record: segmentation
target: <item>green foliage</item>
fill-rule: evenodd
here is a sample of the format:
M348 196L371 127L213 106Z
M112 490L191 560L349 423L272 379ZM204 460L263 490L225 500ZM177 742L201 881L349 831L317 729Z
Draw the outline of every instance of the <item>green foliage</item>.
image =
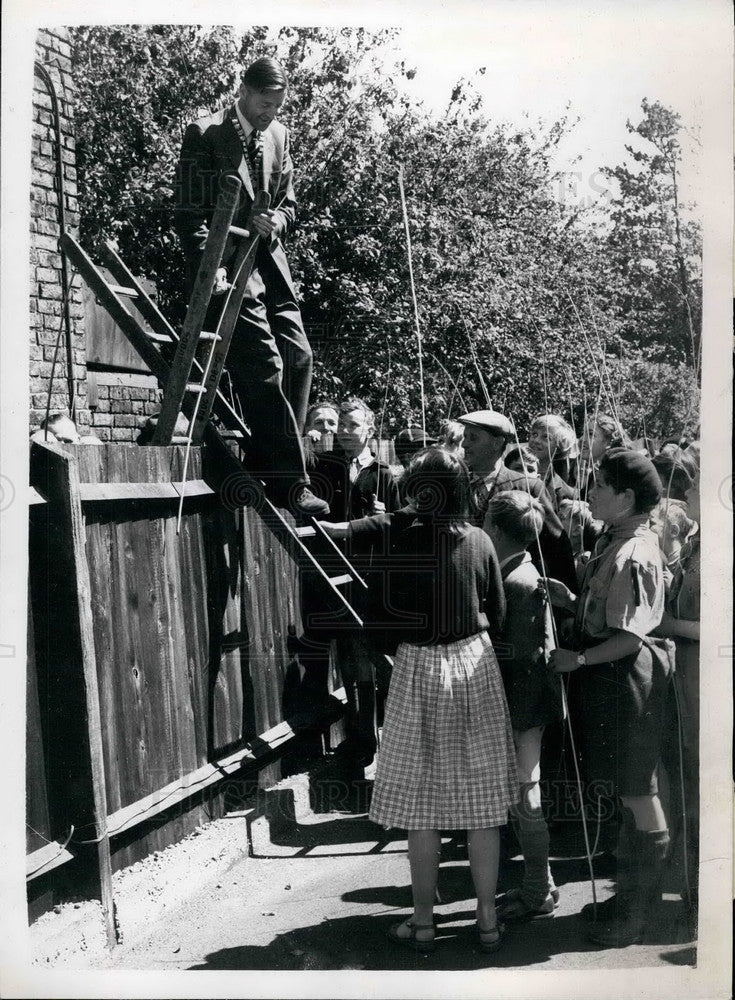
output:
M681 123L678 115L658 102L642 101L643 118L637 126L626 126L637 144L625 146L633 165L626 164L604 171L609 178L615 181L619 191L611 206L612 227L608 242L612 264L624 289L617 302L622 334L630 343L650 347L661 360L685 360L695 367L699 365L701 321L701 230L697 222L687 218L679 193L679 174L682 152L680 143Z
M616 357L621 337L625 340L624 406L631 419L680 419L679 411L650 400L651 364L684 358L680 326L672 348L668 329L681 284L666 292L674 273L670 251L655 256L644 222L645 200L661 181L665 167L650 153L645 182L626 167L613 172L622 192L613 205L608 233L563 210L555 199L550 157L569 127L565 120L546 128L506 131L489 120L470 83L459 81L443 119L437 121L402 95L399 79L412 73L401 63L386 67L383 52L392 32L284 28L270 41L263 28L247 32L186 26L81 28L74 31L74 65L79 95L77 124L83 243L92 251L102 238L115 237L129 266L156 281L163 309L174 323L183 317L183 259L171 227L173 172L185 124L233 99L243 65L268 51L283 62L293 84L281 119L291 128L300 220L287 248L315 356L314 395L362 394L383 418L385 433L421 416L418 350L397 171L403 169L422 346L427 424L434 429L442 417L486 405L485 387L493 405L514 415L522 434L533 415L545 409L567 412L597 395L600 353ZM694 230L681 226L690 303L697 326ZM692 392L687 368L677 362L658 379L676 395ZM676 138L676 116L645 137L659 143ZM655 282L649 276L643 253L663 269ZM654 155L676 164L674 147Z

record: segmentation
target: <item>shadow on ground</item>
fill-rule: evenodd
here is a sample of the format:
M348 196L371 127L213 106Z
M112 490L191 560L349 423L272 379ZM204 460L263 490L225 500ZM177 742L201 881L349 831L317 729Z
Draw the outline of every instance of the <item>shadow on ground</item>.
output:
M502 950L488 957L475 949L474 920L474 895L469 871L465 833L450 832L443 845L438 885L442 907L454 907L450 913L437 912L437 951L427 957L387 940L388 927L411 913L411 884L357 887L342 894L343 903L385 907L385 913L339 917L278 934L265 946L244 945L213 951L191 969L348 970L480 970L490 968L532 968L549 962L554 956L603 952L586 938L587 925L575 912L508 926ZM319 816L315 822L290 822L271 829L270 841L274 846L300 848L298 857L308 857L311 849L319 846L319 856L330 857L329 845L342 848L334 854L365 853L405 849L405 830L385 830L367 819L371 785L358 779L339 758L331 758L316 769L310 779L311 806ZM570 898L580 897L590 878L581 823L570 821L555 823L551 830L552 867L559 888L569 887ZM652 916L643 945L668 946L692 942L684 905L680 900L664 900ZM521 884L523 864L512 836L507 834L498 887L499 894ZM616 861L608 853L595 857L594 866L600 902L609 894ZM696 948L690 946L661 954L661 959L673 965L690 965L696 961ZM367 845L364 851L350 851L350 846Z
M363 970L403 971L432 969L470 971L491 968L532 968L548 962L555 955L602 951L585 938L585 925L576 914L507 927L502 950L492 955L484 955L475 948L474 909L464 909L449 915L437 914L437 949L433 955L425 956L397 945L387 939L388 928L404 915L393 913L371 917L353 916L335 919L325 919L322 923L277 935L266 947L244 946L224 949L210 953L203 962L189 968L198 970L253 969L288 970ZM380 897L402 907L410 896L410 885L400 887L386 886L375 890ZM693 964L697 950L689 947L660 957L676 965ZM671 943L671 937L663 933L664 926L671 926L672 914L663 914L657 925L655 940L647 937L644 943Z

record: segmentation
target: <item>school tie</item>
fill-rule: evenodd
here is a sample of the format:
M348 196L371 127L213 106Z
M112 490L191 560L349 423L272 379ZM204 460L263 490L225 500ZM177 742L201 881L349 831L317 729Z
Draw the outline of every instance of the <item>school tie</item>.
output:
M247 148L250 171L254 194L258 194L262 186L263 133L254 128L249 139Z

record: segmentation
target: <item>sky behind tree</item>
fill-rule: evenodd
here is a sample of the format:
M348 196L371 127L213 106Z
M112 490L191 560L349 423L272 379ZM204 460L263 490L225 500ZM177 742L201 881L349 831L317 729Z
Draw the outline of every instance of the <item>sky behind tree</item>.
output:
M554 167L568 173L563 196L573 201L598 198L605 184L597 168L619 163L630 138L625 126L628 118L636 125L641 119L641 99L657 100L680 114L691 141L683 144L683 199L697 201L699 130L706 90L707 54L713 26L709 15L719 4L706 2L627 2L586 4L564 0L546 4L493 1L486 3L400 5L384 23L394 23L402 29L395 48L417 74L404 84L408 92L439 114L446 108L458 77L471 77L491 117L519 127L539 119L551 123L566 114L580 122L561 142ZM430 13L418 17L418 8Z

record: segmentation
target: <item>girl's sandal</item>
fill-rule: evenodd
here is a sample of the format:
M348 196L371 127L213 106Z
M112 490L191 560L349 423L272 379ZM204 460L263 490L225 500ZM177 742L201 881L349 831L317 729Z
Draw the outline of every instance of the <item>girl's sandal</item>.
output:
M410 919L394 925L390 927L387 933L390 940L396 943L412 949L423 954L429 954L435 952L436 944L434 938L428 939L417 939L416 932L419 931L431 930L435 932L435 924L419 925L412 923ZM409 935L399 935L398 930L403 927L409 928Z
M477 924L478 945L477 946L479 951L486 954L497 952L502 945L505 928L503 924L498 923L496 927L484 931L481 926Z

